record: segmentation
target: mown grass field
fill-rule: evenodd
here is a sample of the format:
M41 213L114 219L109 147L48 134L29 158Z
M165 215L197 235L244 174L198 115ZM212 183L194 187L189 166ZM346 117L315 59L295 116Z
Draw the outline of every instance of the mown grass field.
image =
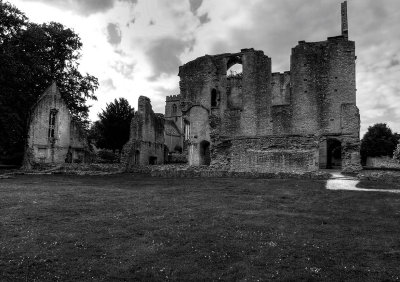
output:
M64 176L60 175L26 176L0 180L0 281L205 281L216 280L267 281L271 280L304 281L400 281L400 194L350 191L329 191L325 189L325 181L299 180L209 179L166 179L126 174L110 176ZM365 183L364 187L389 188L387 184Z

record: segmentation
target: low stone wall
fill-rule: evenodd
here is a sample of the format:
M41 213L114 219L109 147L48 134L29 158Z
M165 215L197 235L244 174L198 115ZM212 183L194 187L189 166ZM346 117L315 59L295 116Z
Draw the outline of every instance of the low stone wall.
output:
M245 171L249 172L256 171L260 173L277 173L281 172L288 173L301 173L314 171L318 171L318 140L313 136L268 136L270 137L252 138L247 138L232 140L230 170L237 171Z
M382 182L389 183L400 183L400 171L392 171L372 170L364 170L358 174L357 177L361 180L365 180Z
M388 156L383 156L379 157L368 157L366 162L366 166L368 167L375 168L399 168L400 170L400 165L397 161L392 158Z
M132 168L129 172L138 173L144 173L149 174L154 177L179 178L249 178L272 179L316 179L325 180L330 178L330 174L325 172L318 171L308 172L279 172L275 173L271 172L266 172L262 173L255 171L241 171L241 172L217 169L211 166L201 166L193 167L185 165L164 165L162 166L144 166Z
M174 164L176 164L181 163L179 164L187 163L187 156L184 154L172 153L168 155L167 163Z

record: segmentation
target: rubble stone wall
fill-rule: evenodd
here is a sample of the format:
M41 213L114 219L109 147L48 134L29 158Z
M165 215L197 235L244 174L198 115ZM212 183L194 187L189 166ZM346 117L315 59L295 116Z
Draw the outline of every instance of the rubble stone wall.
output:
M34 106L31 113L28 137L28 150L26 157L31 164L36 163L64 163L70 146L71 147L72 161L84 161L85 152L87 149L87 143L78 124L74 122L68 108L59 91L55 83L54 83L40 96L37 102ZM54 137L49 137L50 117L50 111L55 111Z
M129 169L133 166L139 165L160 164L164 164L166 149L165 151L164 132L164 116L161 114L155 114L152 109L151 103L149 98L140 95L138 103L138 110L135 114L131 122L130 137L129 141L124 146L121 161L126 169Z

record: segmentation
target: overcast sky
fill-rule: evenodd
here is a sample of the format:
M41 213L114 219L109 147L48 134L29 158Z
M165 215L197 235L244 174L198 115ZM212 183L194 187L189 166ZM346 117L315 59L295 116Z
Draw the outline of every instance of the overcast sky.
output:
M91 103L90 119L97 120L97 113L116 98L126 97L136 110L138 97L144 95L149 97L156 112L164 113L164 103L166 95L179 94L178 67L183 64L200 56L239 51L243 48L253 48L261 50L272 59L272 72L289 70L289 64L291 49L299 40L318 41L340 34L340 0L137 0L8 0L26 14L31 21L39 23L53 21L57 21L73 29L81 37L83 44L80 70L97 76L101 85L96 93L99 101ZM356 41L357 69L357 103L361 113L361 132L363 135L369 125L379 122L385 122L395 131L400 132L400 29L400 0L348 0L349 34L350 40Z

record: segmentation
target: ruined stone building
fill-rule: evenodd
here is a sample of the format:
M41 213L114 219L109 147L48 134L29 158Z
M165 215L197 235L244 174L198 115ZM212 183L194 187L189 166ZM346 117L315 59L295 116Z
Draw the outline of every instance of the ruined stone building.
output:
M345 170L359 169L359 140L360 118L356 102L355 67L355 42L348 39L346 1L342 5L342 34L319 42L310 42L300 41L292 50L290 61L290 70L283 73L271 73L271 59L261 51L250 49L243 49L239 52L216 55L205 55L187 63L179 68L182 117L185 129L183 134L188 135L188 157L190 165L212 165L219 168L235 171L275 172L280 171L312 171L321 168L340 167ZM239 74L230 74L229 69L236 64L242 65L243 72Z
M164 124L165 120L163 115L154 113L151 104L150 99L144 96L140 96L138 102L138 110L132 119L130 131L130 138L126 145L124 145L123 152L123 157L122 161L128 169L136 165L146 165L163 164L165 157Z
M28 144L28 148L26 154L26 159L30 164L37 163L64 163L70 154L70 162L84 162L87 149L87 142L82 134L83 132L78 124L73 120L72 116L55 83L53 83L39 98L32 110L29 127Z
M184 147L183 140L183 121L181 109L180 104L180 95L166 96L165 115L165 144L167 147L169 152L178 151L175 149L179 148L182 152L183 145Z

